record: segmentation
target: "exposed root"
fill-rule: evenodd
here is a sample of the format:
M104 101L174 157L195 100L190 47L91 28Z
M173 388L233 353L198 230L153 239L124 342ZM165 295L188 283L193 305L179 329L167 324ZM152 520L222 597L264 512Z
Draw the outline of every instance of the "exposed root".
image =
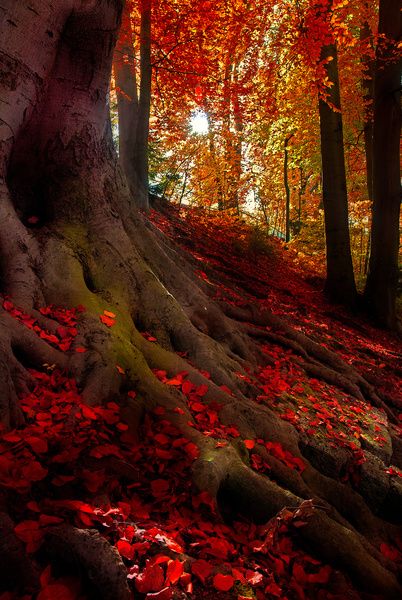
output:
M17 581L21 593L25 590L34 588L37 583L38 575L31 562L26 554L24 545L14 532L14 523L6 513L0 512L0 591L4 591L10 589L14 589Z
M7 426L21 424L24 419L19 407L18 396L27 392L29 387L32 383L32 379L27 369L34 367L41 370L45 364L57 366L62 369L68 364L65 355L52 347L30 330L8 315L4 310L0 307L0 368L1 372L0 383L0 421Z
M243 325L244 329L253 337L270 340L294 351L307 360L302 365L306 371L314 377L321 379L342 389L361 400L368 400L373 406L383 409L392 422L397 422L397 417L394 412L386 402L380 398L371 384L352 367L346 363L336 354L313 340L306 335L290 326L282 319L266 310L257 314L253 307L245 308L234 307L230 305L221 303L225 312L233 318L252 324ZM253 325L275 328L276 332L260 330Z
M55 560L68 565L84 572L96 590L98 599L106 600L129 600L133 597L127 583L127 571L117 550L95 530L80 529L66 525L61 525L48 530L45 547L51 560Z

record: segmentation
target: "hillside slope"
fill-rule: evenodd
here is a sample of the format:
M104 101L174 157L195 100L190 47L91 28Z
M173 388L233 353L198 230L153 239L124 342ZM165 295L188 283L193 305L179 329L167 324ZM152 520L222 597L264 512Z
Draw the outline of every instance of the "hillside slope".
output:
M227 316L232 327L252 340L251 348L231 347L230 352L240 365L236 389L216 380L205 370L199 372L180 350L176 370L163 369L163 350L154 372L159 381L177 391L178 403L173 411L157 405L142 418L140 436L132 429L129 409L111 400L106 406L85 406L74 379L50 365L31 372L31 388L21 397L26 424L3 433L0 445L0 480L4 513L0 521L4 541L0 547L2 600L17 598L61 599L110 598L182 599L215 598L242 600L246 598L318 599L401 598L402 538L402 359L400 341L324 299L318 279L293 264L291 252L276 240L268 240L242 222L196 210L166 207L152 213L149 227L157 229L177 246L177 263L185 256L202 290ZM60 323L60 331L49 341L64 351L86 352L86 348L76 344L82 308L43 307L42 312ZM3 298L3 309L41 336L50 335L8 298ZM198 328L224 346L228 332L212 315L209 324L200 316ZM159 345L158 324L150 322L141 334L150 344ZM114 327L114 314L105 310L101 318L106 327ZM135 399L137 389L125 389L128 398ZM229 475L220 476L230 463Z

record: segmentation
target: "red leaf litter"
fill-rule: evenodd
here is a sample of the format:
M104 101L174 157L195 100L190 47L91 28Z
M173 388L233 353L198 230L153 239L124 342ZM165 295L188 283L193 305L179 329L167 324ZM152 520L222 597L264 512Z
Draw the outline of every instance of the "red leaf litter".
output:
M192 483L192 465L200 456L200 449L170 422L165 407L159 406L145 416L139 440L131 435L120 415L120 404L111 401L102 406L86 406L75 380L53 367L30 371L35 386L20 398L26 423L13 431L2 430L0 445L0 487L14 498L10 510L15 523L15 532L42 573L37 590L20 596L5 590L0 600L88 600L87 582L55 570L41 550L47 530L64 521L80 528L96 528L118 551L127 569L127 579L134 597L141 600L181 598L185 593L192 600L232 599L331 600L358 596L347 579L342 585L335 571L318 556L309 555L299 544L298 531L308 519L311 504L305 503L298 509L284 509L264 527L242 520L225 525L214 500L204 491L197 490ZM360 468L366 458L358 440L367 429L370 415L380 445L384 425L381 413L329 385L307 376L293 353L273 344L261 346L270 359L269 366L260 366L254 373L237 375L260 389L256 401L265 405L306 435L319 434L331 443L348 449L351 462L343 475L345 483L358 489ZM237 285L222 276L218 282L209 267L230 271L230 265L246 279L252 278L255 302L289 316L305 333L316 333L320 323L323 343L331 344L328 328L334 327L323 299L294 273L286 261L280 275L273 258L258 260L230 251L238 231L207 225L196 212L189 217L176 217L174 237L185 240L189 231L194 241L193 255L204 260L201 278L215 289L216 298L239 306L246 301ZM250 467L269 478L276 460L301 475L305 469L304 460L273 439L243 439L236 424L223 422L221 409L208 382L210 374L202 370L205 383L196 384L186 371L171 373L156 368L154 375L165 385L175 388L183 403L174 409L198 434L213 439L217 453L232 443L246 453ZM75 346L83 307L69 309L55 306L40 308L40 315L59 324L55 331L47 331L46 322L19 309L10 298L3 298L2 307L12 317L53 346L65 352L86 352L86 347ZM390 342L372 329L367 337L338 325L338 342L345 341L345 360L358 359L361 348L374 347L378 355L391 360ZM384 541L379 549L385 558L402 567L402 540ZM106 309L99 318L106 327L114 327L116 316ZM169 234L172 229L164 216L153 214L154 222ZM382 365L383 389L391 384L400 385ZM365 354L365 367L376 377L376 361ZM384 475L399 480L400 471L390 466ZM142 334L148 342L158 343L151 331ZM136 398L136 389L126 391L127 403Z

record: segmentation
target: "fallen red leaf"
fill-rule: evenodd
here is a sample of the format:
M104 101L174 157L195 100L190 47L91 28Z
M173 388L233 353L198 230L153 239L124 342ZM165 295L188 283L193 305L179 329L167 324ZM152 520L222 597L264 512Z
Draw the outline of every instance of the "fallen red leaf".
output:
M164 576L162 568L160 565L147 566L144 571L137 576L135 583L136 588L140 593L155 592L161 591L164 584Z
M158 479L151 482L151 486L152 494L156 497L160 497L166 495L166 494L169 490L169 485L168 481L162 479Z
M208 387L206 384L202 384L196 388L196 394L201 397L205 396L208 391Z
M100 317L99 317L102 323L104 324L108 327L113 327L111 326L115 325L116 320L106 315L100 315Z
M246 439L248 440L244 440L244 443L247 449L253 449L255 446L255 441L250 439Z
M184 569L184 566L182 562L178 560L172 560L168 563L166 575L166 580L172 584L176 584L179 579L183 573Z
M116 546L121 556L122 556L130 560L132 560L134 556L134 550L131 544L126 540L124 540L120 539L116 544Z
M61 583L52 583L42 589L37 598L37 600L77 600L77 595L75 591L70 589L69 587Z
M20 539L26 543L27 552L35 552L39 548L41 543L44 536L44 531L40 527L39 522L31 520L26 520L18 524L14 529L15 533Z
M234 578L230 575L226 575L218 573L214 576L213 580L213 584L215 588L219 591L224 591L224 592L229 590L233 587L234 583Z
M203 584L205 584L207 578L212 574L213 568L210 563L203 559L199 559L194 561L191 565L191 569L194 574L200 579Z

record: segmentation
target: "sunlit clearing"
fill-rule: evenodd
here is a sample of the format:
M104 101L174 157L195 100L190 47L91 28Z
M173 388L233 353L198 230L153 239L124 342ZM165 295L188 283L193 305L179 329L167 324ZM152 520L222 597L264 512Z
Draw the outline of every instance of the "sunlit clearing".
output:
M203 135L202 134L207 134L209 129L207 115L202 111L194 113L191 118L190 124L192 133Z

